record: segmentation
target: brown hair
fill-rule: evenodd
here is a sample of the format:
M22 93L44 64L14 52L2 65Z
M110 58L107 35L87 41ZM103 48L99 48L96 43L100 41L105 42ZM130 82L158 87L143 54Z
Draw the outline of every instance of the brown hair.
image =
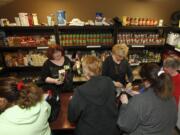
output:
M115 55L118 55L125 58L127 57L129 49L126 44L118 44L114 45L112 49L112 53Z
M42 91L41 89L40 89L35 85L31 83L27 84L23 84L23 85L21 89L22 90L18 90L18 79L14 77L8 77L4 78L0 78L0 97L5 98L8 102L10 104L15 104L21 107L22 108L29 108L36 105L37 103L41 101L43 92Z
M55 59L53 58L53 54L57 51L60 51L63 57L64 55L64 51L63 47L62 47L59 45L50 45L47 50L47 54L46 54L49 59L51 60Z
M149 81L151 85L151 86L156 94L158 96L162 99L168 99L172 97L172 93L173 89L172 81L170 75L169 75L165 73L163 73L159 75L158 74L160 70L160 68L157 64L151 63L147 63L149 64L144 64L141 68L140 72L140 76L144 79Z
M174 69L177 70L180 68L180 59L177 57L169 56L171 57L168 57L164 60L163 65L164 67L168 67L169 69L169 67Z
M97 57L90 55L88 55L82 58L82 63L83 71L84 73L89 75L90 76L96 76L101 74L102 70L102 63Z

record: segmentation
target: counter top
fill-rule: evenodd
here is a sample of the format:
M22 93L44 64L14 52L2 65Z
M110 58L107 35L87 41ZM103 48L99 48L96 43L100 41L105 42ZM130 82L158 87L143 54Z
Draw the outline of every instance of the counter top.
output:
M60 97L61 101L61 110L59 115L56 121L55 121L51 123L50 124L51 129L54 130L66 130L73 129L76 127L68 121L67 117L68 109L68 105L70 96L74 95L72 94L74 93L61 93Z

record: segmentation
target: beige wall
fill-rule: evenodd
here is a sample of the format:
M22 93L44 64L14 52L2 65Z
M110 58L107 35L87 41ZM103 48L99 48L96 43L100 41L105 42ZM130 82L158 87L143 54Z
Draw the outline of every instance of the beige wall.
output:
M171 15L174 11L180 10L180 0L14 0L14 2L12 2L0 8L0 18L5 17L11 20L12 21L15 16L17 16L18 11L19 12L26 12L31 13L33 12L38 13L39 20L42 22L46 22L46 16L52 13L55 13L57 10L62 9L66 11L66 15L68 20L70 20L74 17L77 17L83 20L92 19L94 19L96 11L98 11L103 12L103 13L107 18L111 18L115 16L119 16L119 17L124 15L138 17L151 17L159 19L164 19L166 23L169 22L169 19Z

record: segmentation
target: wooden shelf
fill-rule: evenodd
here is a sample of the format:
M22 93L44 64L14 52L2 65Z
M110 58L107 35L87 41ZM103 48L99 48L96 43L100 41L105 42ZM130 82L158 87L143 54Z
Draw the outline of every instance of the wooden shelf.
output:
M86 26L58 26L58 30L61 30L59 31L64 30L113 30L114 28L114 26L110 25L112 26L90 26L86 25L88 26L84 25Z
M4 27L0 27L0 30L5 32L7 36L8 34L8 36L15 35L54 35L55 33L55 27L53 26L8 26Z
M62 47L66 50L77 50L75 49L82 50L88 50L93 49L97 50L100 49L100 50L107 49L111 49L112 47L112 45L89 45L85 46L64 46Z
M5 31L9 31L16 30L14 31L25 30L54 30L54 26L3 26L5 27L0 27L0 29Z
M169 31L176 32L180 32L180 28L178 27L169 27Z
M180 49L168 44L166 44L166 48L177 52L179 53L180 51Z
M121 26L123 27L119 27L118 30L136 30L134 31L141 30L151 30L149 31L154 30L158 30L167 28L169 27L163 26L164 27L150 26Z
M128 47L133 48L164 48L166 46L164 45L128 45Z
M29 50L36 49L37 50L48 49L48 46L38 46L34 47L26 46L28 47L22 46L24 47L0 47L0 51L11 51L24 50Z

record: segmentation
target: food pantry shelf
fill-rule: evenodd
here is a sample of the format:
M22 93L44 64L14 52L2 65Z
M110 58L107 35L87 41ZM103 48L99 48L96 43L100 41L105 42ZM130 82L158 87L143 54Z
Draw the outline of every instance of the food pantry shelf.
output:
M112 45L90 45L86 46L64 46L62 47L66 50L77 50L75 49L80 50L87 50L96 49L94 50L102 49L100 50L105 49L106 50L107 49L111 49L112 47Z
M133 48L164 48L164 45L128 45L128 47Z
M177 48L174 46L167 44L166 46L167 48L177 52L180 52L180 48Z
M44 46L32 47L28 47L30 46L26 47L22 46L24 47L0 47L0 51L11 51L24 50L28 50L37 49L38 50L43 49L47 49L48 47L49 46Z

